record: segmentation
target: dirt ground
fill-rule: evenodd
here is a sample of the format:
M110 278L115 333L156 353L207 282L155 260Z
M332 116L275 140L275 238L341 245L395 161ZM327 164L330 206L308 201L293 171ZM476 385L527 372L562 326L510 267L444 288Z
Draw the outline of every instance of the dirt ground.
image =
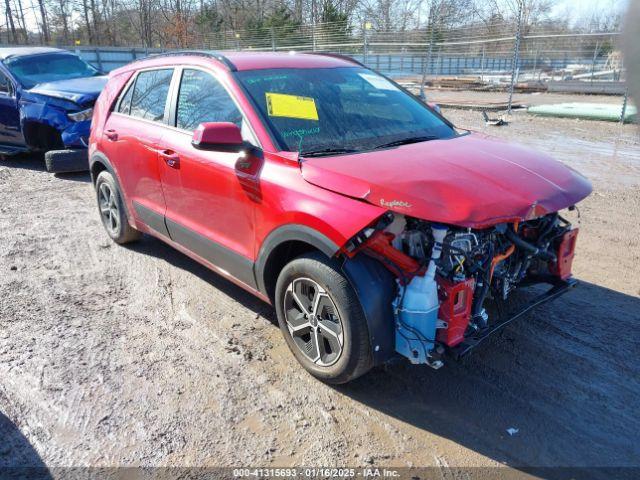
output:
M92 187L86 174L50 176L36 158L0 160L0 465L93 466L432 466L440 478L469 478L455 467L640 466L639 416L640 382L640 141L637 126L531 117L524 113L513 114L507 127L485 127L479 113L453 110L444 113L457 124L527 144L545 151L586 174L594 182L595 193L580 205L580 235L574 273L582 284L574 291L528 315L460 364L450 360L439 372L401 362L377 369L349 385L333 388L314 380L297 365L281 337L272 308L150 236L128 248L110 243L99 221ZM512 437L506 429L519 429Z

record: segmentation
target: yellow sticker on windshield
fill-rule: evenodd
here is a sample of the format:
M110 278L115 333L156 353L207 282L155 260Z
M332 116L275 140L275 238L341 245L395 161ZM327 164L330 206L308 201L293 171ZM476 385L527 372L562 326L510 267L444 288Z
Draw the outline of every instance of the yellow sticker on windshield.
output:
M269 116L282 117L310 120L319 120L315 102L313 98L278 93L266 92L267 109Z

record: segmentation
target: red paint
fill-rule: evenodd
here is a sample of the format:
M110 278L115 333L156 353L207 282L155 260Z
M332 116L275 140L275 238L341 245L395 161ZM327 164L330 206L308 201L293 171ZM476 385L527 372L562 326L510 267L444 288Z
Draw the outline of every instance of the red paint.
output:
M557 257L557 261L550 265L550 272L558 276L562 279L565 280L571 277L572 263L574 257L577 238L579 232L579 228L574 228L564 234L556 252Z
M242 135L240 130L235 124L228 122L207 122L199 125L193 133L192 144L198 147L205 147L213 145L242 145L243 141Z
M438 222L476 228L489 226L501 222L522 220L560 210L580 201L591 192L591 184L578 173L542 153L477 134L471 134L455 138L424 142L378 151L331 157L306 159L302 165L303 176L309 182L351 197L361 198L371 203L405 214Z
M464 334L468 326L470 318L475 282L472 277L461 282L454 283L442 277L437 278L440 303L438 318L448 323L447 329L438 329L437 334L438 341L442 342L451 347L455 346L462 342L464 338Z

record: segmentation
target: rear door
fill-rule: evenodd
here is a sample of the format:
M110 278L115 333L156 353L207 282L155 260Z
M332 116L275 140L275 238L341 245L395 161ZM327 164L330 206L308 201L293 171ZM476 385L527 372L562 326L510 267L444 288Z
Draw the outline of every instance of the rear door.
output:
M24 141L20 128L19 112L18 107L16 91L12 82L1 70L0 73L0 144L11 145L22 145Z
M109 117L103 129L104 138L102 143L104 152L116 169L127 199L136 217L161 234L168 236L164 221L164 215L166 206L161 183L158 159L158 144L168 117L168 97L174 69L165 67L140 71L130 82L117 102L114 111Z
M160 163L162 182L166 200L166 222L171 238L204 259L247 284L253 286L254 208L259 193L257 180L262 160L258 158L245 158L236 153L195 149L191 143L193 132L201 122L233 122L242 129L245 140L257 145L255 137L234 99L219 80L206 70L193 67L184 67L179 73L180 83L174 94L175 104L170 122L175 128L161 138L159 151L162 159Z

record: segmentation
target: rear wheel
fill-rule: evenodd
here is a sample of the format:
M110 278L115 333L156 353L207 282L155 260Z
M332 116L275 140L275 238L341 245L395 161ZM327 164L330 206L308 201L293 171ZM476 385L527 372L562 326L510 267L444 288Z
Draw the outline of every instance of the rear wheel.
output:
M290 349L302 366L314 376L328 383L338 384L347 382L365 373L371 368L372 364L368 331L362 308L352 287L340 271L338 262L327 258L319 253L310 253L297 258L284 267L277 281L275 298L277 314L280 328Z
M138 240L142 234L130 226L121 195L114 178L108 171L102 171L97 177L95 186L99 211L103 225L109 236L113 241L119 244L123 244Z

